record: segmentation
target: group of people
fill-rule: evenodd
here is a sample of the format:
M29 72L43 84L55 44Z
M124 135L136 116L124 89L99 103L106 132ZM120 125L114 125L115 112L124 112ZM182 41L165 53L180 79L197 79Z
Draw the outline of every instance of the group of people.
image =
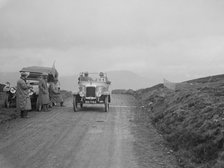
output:
M39 111L43 110L44 112L49 111L49 107L51 107L57 104L59 102L62 107L63 105L63 101L62 97L60 93L60 89L57 85L58 81L57 77L52 81L49 82L49 88L48 85L48 75L47 73L43 73L40 77L38 86L39 92L37 100L37 110ZM21 76L19 80L17 82L16 101L17 111L19 111L21 116L21 118L27 118L28 116L28 112L32 109L31 105L31 101L29 93L29 90L33 88L32 87L28 82L27 84L27 78L28 74L25 72L21 72Z
M89 76L88 72L84 72L84 74L81 74L78 79L79 83L81 81L90 81L94 80L90 77ZM97 79L98 81L105 82L107 81L107 77L103 75L105 74L102 72L100 72L99 75L99 79Z
M85 72L83 75L82 73L78 79L80 81L91 81L92 80L91 76L90 78L88 72Z

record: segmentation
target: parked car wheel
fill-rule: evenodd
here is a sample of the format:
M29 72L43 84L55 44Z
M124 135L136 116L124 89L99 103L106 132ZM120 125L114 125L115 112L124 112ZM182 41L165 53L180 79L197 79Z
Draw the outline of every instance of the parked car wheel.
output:
M10 106L10 102L8 100L8 95L5 100L5 108L9 108Z
M83 108L83 103L80 103L80 107Z
M78 105L77 101L76 96L73 96L73 108L74 112L77 112L78 108L77 110L77 103Z
M108 112L109 110L109 103L108 96L106 96L105 99L104 103L105 105L105 112Z
M7 92L5 95L5 103L4 104L5 108L9 108L10 104L9 100L9 96Z

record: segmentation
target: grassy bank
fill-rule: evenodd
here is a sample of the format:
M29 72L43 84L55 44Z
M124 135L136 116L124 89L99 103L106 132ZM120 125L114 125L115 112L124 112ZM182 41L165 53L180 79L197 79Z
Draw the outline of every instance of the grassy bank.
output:
M178 84L175 91L164 88L162 84L157 85L153 87L139 90L135 92L135 95L144 109L150 117L151 121L157 129L164 137L178 158L181 166L191 168L223 168L224 164L224 86L224 76L215 76L217 77L202 78L200 79Z

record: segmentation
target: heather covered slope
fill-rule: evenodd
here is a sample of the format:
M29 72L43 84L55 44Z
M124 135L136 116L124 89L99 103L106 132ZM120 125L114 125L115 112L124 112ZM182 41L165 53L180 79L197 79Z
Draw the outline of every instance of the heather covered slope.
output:
M150 88L138 90L135 95L140 101L143 108L150 117L151 121L155 126L164 136L168 143L173 149L183 167L200 168L224 168L224 75L210 77L197 79L182 83L177 84L176 90L170 90L163 87L163 83Z

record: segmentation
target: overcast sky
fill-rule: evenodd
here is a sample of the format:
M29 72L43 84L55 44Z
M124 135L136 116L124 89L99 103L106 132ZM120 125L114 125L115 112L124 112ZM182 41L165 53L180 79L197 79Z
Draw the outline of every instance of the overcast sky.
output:
M220 0L0 0L0 72L9 71L19 71L22 67L31 65L50 66L56 61L56 67L61 75L70 75L84 71L96 71L129 70L138 74L146 75L154 80L154 82L160 82L164 78L173 81L183 81L188 79L211 75L224 73L224 1Z

